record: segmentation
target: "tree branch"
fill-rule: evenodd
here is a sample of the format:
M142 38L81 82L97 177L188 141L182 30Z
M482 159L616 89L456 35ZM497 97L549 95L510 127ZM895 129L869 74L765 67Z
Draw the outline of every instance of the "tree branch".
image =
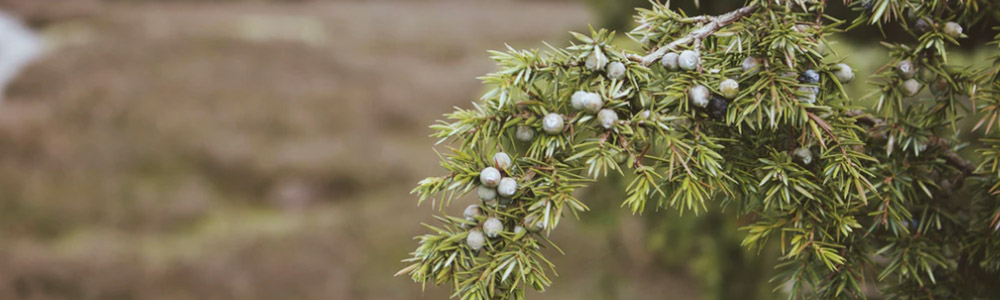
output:
M700 27L690 31L688 34L668 44L655 50L649 54L641 58L641 63L647 66L658 60L668 52L673 50L682 45L688 44L693 41L701 40L705 38L726 26L742 18L755 10L758 5L749 5L725 14L717 16L702 16L691 18L693 20L708 20L710 21Z
M956 183L961 183L961 179L971 175L975 172L976 168L972 163L955 152L950 149L950 143L946 140L937 136L931 136L929 142L929 146L936 147L941 149L940 157L961 172L960 176ZM870 126L882 126L887 124L884 120L866 113L860 110L849 110L846 115L856 117L858 121L866 124Z

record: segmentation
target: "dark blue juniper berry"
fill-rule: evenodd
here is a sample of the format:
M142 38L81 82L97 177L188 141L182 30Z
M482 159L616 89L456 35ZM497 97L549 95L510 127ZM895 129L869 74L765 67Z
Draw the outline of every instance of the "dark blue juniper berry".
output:
M728 102L723 98L717 95L713 95L707 107L709 112L710 116L716 119L723 119L726 115L728 107Z
M805 83L809 84L818 83L820 80L820 75L817 71L810 69L805 71L799 76L799 80L801 83Z

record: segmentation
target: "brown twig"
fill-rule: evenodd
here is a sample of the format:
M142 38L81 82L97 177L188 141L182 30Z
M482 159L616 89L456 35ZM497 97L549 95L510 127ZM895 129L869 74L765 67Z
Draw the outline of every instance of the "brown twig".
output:
M740 19L757 9L757 5L749 5L722 15L716 16L700 16L695 18L699 20L709 20L705 24L691 31L686 35L668 44L653 51L647 55L641 58L641 63L647 66L658 60L668 52L673 50L682 45L690 43L697 40L702 40L724 27Z

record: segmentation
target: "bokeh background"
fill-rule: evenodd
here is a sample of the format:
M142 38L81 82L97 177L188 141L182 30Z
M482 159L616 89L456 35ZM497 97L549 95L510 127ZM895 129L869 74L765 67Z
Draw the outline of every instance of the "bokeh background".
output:
M418 223L431 221L436 208L418 205L409 192L419 179L441 173L427 126L454 107L469 107L483 89L476 77L495 69L487 49L540 47L542 40L565 46L569 31L587 31L588 25L627 28L631 6L646 1L382 0L358 1L310 1L0 0L1 7L27 20L45 41L46 53L11 84L0 108L0 299L447 299L448 287L422 287L405 278L392 277L416 242L410 238L425 231ZM716 212L697 218L666 210L635 217L617 207L622 196L613 177L583 197L596 211L562 224L553 237L568 254L549 253L560 273L553 288L531 299L687 299L767 296L768 265L739 249L738 219ZM863 73L878 66L863 61L885 54L873 45L848 58ZM702 1L710 13L733 3Z

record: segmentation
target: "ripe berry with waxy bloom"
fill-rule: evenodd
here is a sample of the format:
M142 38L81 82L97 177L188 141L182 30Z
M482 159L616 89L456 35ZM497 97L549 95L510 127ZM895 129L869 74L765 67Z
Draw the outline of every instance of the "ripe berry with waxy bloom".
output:
M739 85L737 81L732 79L726 79L721 81L719 85L719 90L722 96L728 99L733 99L738 95L739 91Z
M643 110L638 114L638 118L642 120L645 120L650 118L651 114L650 110Z
M841 83L848 83L854 79L855 75L852 69L849 65L842 63L838 63L834 74Z
M679 56L676 52L671 52L664 55L661 59L661 63L667 70L674 71L678 70L678 62Z
M571 106L576 110L582 110L583 108L584 98L587 96L588 92L580 90L581 91L576 91L571 97Z
M496 168L492 167L487 167L481 171L480 176L480 180L481 184L490 187L497 187L501 179L501 174Z
M517 182L512 178L506 177L501 179L499 184L497 188L497 191L500 196L507 197L511 197L517 192L518 188Z
M483 224L483 230L488 237L493 238L497 237L499 233L500 233L504 230L504 226L500 220L494 217L489 217Z
M921 83L916 80L911 78L905 81L901 84L901 89L902 93L906 96L913 96L919 93L922 87Z
M543 118L542 122L542 126L544 131L549 134L557 134L561 133L563 129L564 123L562 115L555 113L550 113Z
M603 100L600 94L595 93L591 92L586 94L583 98L582 104L585 110L589 112L594 113L598 112L603 106Z
M624 76L626 69L625 65L620 62L613 62L608 64L606 68L606 73L609 79L620 79Z
M678 66L682 69L690 71L697 69L700 63L700 59L699 55L695 52L690 50L685 50L680 53L678 60Z
M477 192L477 194L480 200L485 201L489 201L495 199L497 196L497 192L495 188L488 187L483 185L479 185Z
M518 225L516 226L515 226L513 231L515 235L520 235L524 233L526 231L524 227L519 225Z
M586 68L592 71L603 70L608 62L607 57L603 55L602 51L595 51L586 59L585 64Z
M477 251L481 250L485 244L486 240L485 236L479 229L473 229L469 231L466 239L466 243L471 250Z
M516 139L522 142L529 142L533 139L535 134L534 130L529 126L521 125L516 128L515 137Z
M701 85L695 85L690 89L689 94L689 98L692 104L692 105L703 108L707 106L709 102L709 98L710 94L708 89Z
M813 155L811 151L807 148L803 147L799 147L801 148L798 148L793 151L793 155L800 161L804 164L807 165L811 163L813 159Z
M743 60L742 64L742 68L743 72L752 72L751 75L757 73L757 71L759 71L758 67L760 66L760 60L758 57L752 56L748 56Z
M801 102L803 102L811 104L815 104L817 97L817 93L818 87L802 86L798 88L799 95L798 98Z
M510 156L503 152L497 152L493 157L493 159L494 165L501 169L507 169L511 166L512 162Z
M897 65L897 71L903 79L911 79L916 73L916 69L913 63L909 60L901 60Z
M963 32L963 29L961 25L955 22L949 22L945 23L943 28L943 32L953 38L960 38Z
M919 32L925 32L930 31L932 27L929 22L928 22L923 18L919 18L915 23L915 29Z
M482 211L479 205L477 204L473 204L466 207L463 213L463 215L467 220L474 221L476 217L481 215Z
M608 109L602 109L598 114L598 121L600 122L601 126L605 128L605 129L609 129L613 127L618 120L618 115L614 110Z
M820 80L820 75L817 71L810 69L805 71L799 76L799 81L803 83L807 83L811 84L814 83L818 83Z

